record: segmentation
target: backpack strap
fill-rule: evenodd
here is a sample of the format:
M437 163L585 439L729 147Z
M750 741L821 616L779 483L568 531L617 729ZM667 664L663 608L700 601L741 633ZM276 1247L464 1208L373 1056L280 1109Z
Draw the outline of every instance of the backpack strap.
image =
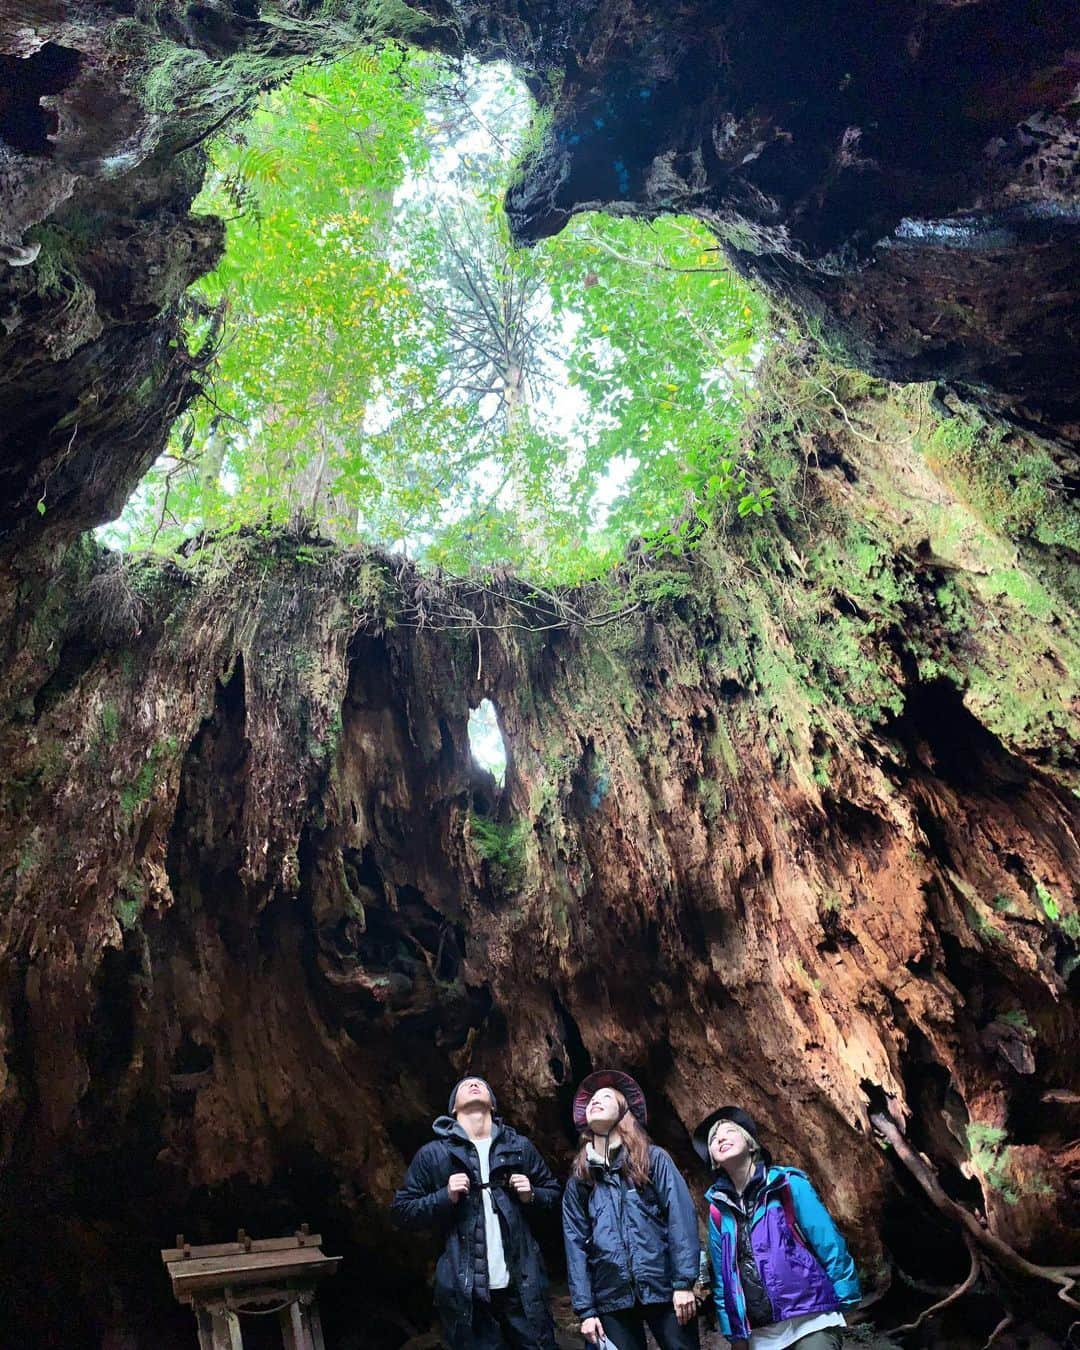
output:
M668 1211L663 1194L655 1182L654 1178L657 1156L657 1145L650 1145L649 1154L649 1180L647 1184L656 1202L658 1208L665 1223L668 1219Z
M800 1244L813 1254L812 1249L797 1221L795 1214L793 1197L788 1180L785 1176L777 1189L777 1195L782 1207L789 1227L793 1235Z

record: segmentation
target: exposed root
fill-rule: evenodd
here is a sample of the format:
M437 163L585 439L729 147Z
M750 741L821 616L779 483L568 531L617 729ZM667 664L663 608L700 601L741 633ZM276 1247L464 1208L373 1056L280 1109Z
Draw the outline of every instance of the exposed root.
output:
M964 1280L942 1299L925 1309L913 1322L896 1327L886 1334L890 1335L898 1335L914 1331L933 1315L940 1312L960 1299L974 1287L981 1273L982 1267L979 1252L970 1236L966 1232L964 1236L970 1258L970 1269Z
M916 1278L897 1265L895 1269L898 1278L902 1284L911 1289L938 1298L943 1298L950 1292L949 1288L930 1281Z
M892 1146L897 1156L919 1184L935 1207L961 1228L969 1248L973 1253L973 1271L979 1259L985 1259L1011 1275L1048 1282L1057 1286L1057 1297L1069 1306L1080 1311L1080 1303L1073 1295L1080 1273L1080 1267L1054 1267L1034 1263L1021 1256L1015 1249L984 1227L974 1215L947 1195L934 1171L912 1148L892 1118L883 1111L871 1111L869 1119L874 1130ZM944 1302L951 1303L966 1290L963 1286ZM917 1325L935 1309L928 1309L913 1326Z
M422 630L443 631L465 630L477 633L478 655L478 678L483 666L479 635L484 631L517 631L536 632L601 628L625 620L642 608L640 601L611 605L609 592L600 591L600 604L594 608L577 601L586 593L546 588L533 583L525 583L505 573L497 573L491 582L441 573L437 577L416 579L397 619L402 625ZM405 568L398 569L401 581Z

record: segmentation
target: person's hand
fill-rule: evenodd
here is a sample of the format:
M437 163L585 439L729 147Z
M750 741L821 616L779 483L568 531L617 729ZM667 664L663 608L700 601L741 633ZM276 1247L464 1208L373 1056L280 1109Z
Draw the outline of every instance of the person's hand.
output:
M676 1317L680 1325L686 1325L697 1314L697 1303L692 1290L678 1290L673 1293L673 1305Z
M449 1177L447 1188L450 1199L455 1204L459 1202L461 1198L470 1192L470 1180L467 1173L460 1172L453 1174Z
M530 1179L526 1175L516 1173L509 1176L509 1184L520 1201L527 1203L533 1200L533 1191Z
M603 1326L599 1318L594 1316L583 1320L580 1330L583 1337L591 1344L599 1344L605 1337Z

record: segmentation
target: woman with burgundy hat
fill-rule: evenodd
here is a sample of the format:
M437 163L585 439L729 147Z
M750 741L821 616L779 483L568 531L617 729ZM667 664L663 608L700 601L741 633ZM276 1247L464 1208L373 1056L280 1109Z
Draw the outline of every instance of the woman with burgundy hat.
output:
M584 1336L593 1346L608 1344L618 1350L646 1350L645 1327L649 1328L662 1350L695 1350L699 1343L693 1287L699 1271L699 1241L696 1215L688 1187L666 1151L651 1143L646 1132L647 1110L643 1092L631 1076L612 1069L589 1074L576 1092L572 1114L582 1142L563 1196L563 1226L571 1299Z
M714 1299L722 1331L736 1350L781 1350L839 1350L845 1323L842 1309L856 1306L862 1296L855 1267L844 1240L805 1174L795 1168L773 1166L771 1156L760 1142L756 1121L739 1107L727 1106L715 1111L700 1124L692 1137L696 1152L717 1177L705 1196L709 1203L709 1243L714 1275Z

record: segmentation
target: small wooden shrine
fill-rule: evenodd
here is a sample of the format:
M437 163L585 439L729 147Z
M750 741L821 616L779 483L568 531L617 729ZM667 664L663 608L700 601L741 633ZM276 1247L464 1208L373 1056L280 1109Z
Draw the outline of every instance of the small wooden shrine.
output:
M342 1258L323 1255L320 1235L310 1233L306 1223L290 1237L256 1240L240 1230L235 1243L193 1246L178 1234L175 1248L161 1251L177 1300L191 1305L196 1318L200 1350L244 1350L244 1328L258 1323L257 1345L268 1345L266 1325L276 1319L281 1338L273 1341L285 1350L326 1350L316 1300L317 1285L322 1278L335 1272Z

